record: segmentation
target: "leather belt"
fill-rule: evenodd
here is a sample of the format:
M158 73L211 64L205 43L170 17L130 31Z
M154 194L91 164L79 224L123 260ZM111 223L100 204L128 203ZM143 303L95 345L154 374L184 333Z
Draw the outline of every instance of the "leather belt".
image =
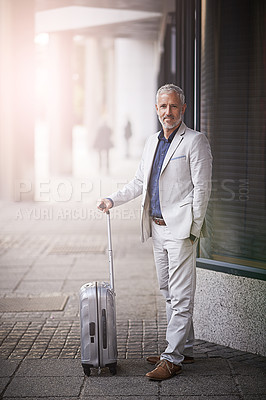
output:
M164 220L162 218L152 217L152 219L157 225L161 225L165 226L166 224Z

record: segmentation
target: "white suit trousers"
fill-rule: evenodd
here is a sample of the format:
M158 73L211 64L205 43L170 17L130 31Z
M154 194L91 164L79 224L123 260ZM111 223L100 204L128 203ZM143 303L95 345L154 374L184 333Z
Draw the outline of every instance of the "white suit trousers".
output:
M185 356L193 356L193 349L194 333L192 321L196 283L196 254L197 240L192 244L189 238L178 240L173 237L167 226L159 225L152 221L152 235L154 256L159 286L160 290L166 301L166 306L167 320L168 324L166 333L167 347L161 355L161 359L166 359L175 364L180 366Z

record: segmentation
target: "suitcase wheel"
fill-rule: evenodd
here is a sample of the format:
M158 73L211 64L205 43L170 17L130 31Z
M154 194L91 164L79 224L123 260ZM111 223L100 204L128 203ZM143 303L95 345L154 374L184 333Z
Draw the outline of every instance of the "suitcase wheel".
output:
M116 375L117 371L116 365L111 365L113 366L109 366L109 370L112 375Z
M89 366L87 365L83 365L83 369L84 373L86 376L90 376L91 370Z

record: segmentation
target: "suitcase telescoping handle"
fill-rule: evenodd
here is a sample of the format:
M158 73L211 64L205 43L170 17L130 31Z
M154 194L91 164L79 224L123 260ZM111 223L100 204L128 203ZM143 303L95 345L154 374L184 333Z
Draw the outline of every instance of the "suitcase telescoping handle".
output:
M113 261L112 242L111 233L111 229L110 214L109 209L107 212L106 210L107 220L108 239L108 249L109 265L110 283L111 289L115 290L114 289L114 278Z
M108 240L108 249L109 267L110 285L111 289L114 290L114 280L113 261L112 245L111 232L111 228L110 215L110 211L108 210L106 211L107 221ZM103 202L100 206L101 209L105 209L105 206Z

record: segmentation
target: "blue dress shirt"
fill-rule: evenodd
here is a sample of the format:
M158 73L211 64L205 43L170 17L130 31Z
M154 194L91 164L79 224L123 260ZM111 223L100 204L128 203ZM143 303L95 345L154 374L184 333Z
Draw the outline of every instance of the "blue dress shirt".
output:
M162 167L166 154L175 135L179 127L172 132L167 140L164 136L163 130L161 130L158 136L158 143L153 163L149 184L149 189L148 187L150 199L150 215L153 217L162 218L161 207L160 209L159 188L159 180L160 174Z

